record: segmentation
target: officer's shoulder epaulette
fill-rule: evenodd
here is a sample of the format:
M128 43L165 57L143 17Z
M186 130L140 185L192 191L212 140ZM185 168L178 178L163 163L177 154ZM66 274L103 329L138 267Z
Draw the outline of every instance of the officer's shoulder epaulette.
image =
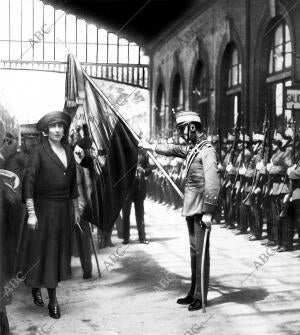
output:
M211 142L207 140L204 140L198 144L198 150L201 150L205 148L213 147Z

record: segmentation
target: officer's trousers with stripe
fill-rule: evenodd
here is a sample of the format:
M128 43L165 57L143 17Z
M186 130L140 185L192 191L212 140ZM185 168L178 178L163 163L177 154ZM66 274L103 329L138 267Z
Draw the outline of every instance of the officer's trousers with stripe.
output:
M188 295L192 296L196 299L201 299L201 265L203 252L203 248L205 232L205 227L201 221L202 215L195 215L187 218L186 217L189 234L190 245L191 267L191 286ZM209 283L210 259L209 253L209 231L207 241L205 254L204 273L204 291L205 303L207 300L208 289Z

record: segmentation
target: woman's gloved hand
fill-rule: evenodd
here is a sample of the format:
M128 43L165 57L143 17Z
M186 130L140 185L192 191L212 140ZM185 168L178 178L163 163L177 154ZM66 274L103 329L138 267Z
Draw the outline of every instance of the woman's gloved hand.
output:
M28 215L27 225L28 229L32 230L36 230L38 227L38 222L37 217L35 211L33 199L27 199L26 202L26 204Z

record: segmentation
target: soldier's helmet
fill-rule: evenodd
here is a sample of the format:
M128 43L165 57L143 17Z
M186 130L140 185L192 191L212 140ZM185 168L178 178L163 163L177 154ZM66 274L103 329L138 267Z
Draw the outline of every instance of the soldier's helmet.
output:
M207 136L207 140L211 142L212 144L216 144L218 142L219 136L217 135L213 135L211 134Z
M293 139L294 135L292 128L288 127L285 131L285 134L284 132L285 137L289 140L289 139Z
M184 125L192 122L201 124L201 119L197 112L190 111L181 111L176 113L176 123L177 127L180 127Z
M283 138L282 134L278 132L277 132L275 129L273 138L274 142L281 142L281 143L283 142Z
M263 142L264 138L264 135L260 133L254 133L253 136L253 142Z
M228 133L227 140L229 142L234 142L235 138L235 136L233 134L229 133Z
M246 134L243 136L243 134L240 134L239 137L239 142L244 142L242 141L249 142L250 142L250 136Z

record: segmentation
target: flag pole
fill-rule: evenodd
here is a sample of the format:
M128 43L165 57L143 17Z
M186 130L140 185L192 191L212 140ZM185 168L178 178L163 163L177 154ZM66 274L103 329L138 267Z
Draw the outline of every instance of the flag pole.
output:
M116 114L117 115L124 125L130 132L137 141L139 143L141 143L141 139L139 137L123 117L117 110L117 109L101 91L97 86L95 82L91 79L84 69L82 68L83 73L85 77L88 81L101 96L109 106ZM160 170L170 183L171 185L181 198L182 200L184 196L182 192L181 191L165 170L152 153L148 151L146 151L149 157Z
M96 262L98 273L99 278L101 278L102 277L100 269L99 264L97 253L95 246L94 239L93 240L92 230L90 222L85 222L88 224L89 234L90 237L93 250Z

